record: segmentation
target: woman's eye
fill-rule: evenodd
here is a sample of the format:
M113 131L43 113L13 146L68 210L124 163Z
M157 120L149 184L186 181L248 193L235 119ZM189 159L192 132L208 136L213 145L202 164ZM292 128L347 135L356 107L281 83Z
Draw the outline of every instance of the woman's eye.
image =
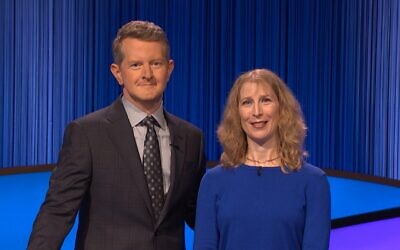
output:
M268 103L272 101L271 99L266 97L267 98L262 98L261 101L263 103Z
M244 100L240 103L243 105L250 105L251 104L251 100Z

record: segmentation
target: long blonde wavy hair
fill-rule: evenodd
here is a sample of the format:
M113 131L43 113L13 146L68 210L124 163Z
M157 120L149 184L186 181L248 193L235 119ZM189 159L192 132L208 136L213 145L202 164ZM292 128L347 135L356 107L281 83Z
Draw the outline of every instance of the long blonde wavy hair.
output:
M266 69L255 69L242 74L237 79L231 89L228 98L222 120L217 130L217 136L223 148L223 152L221 156L221 165L229 167L234 167L245 162L247 150L247 137L242 127L239 112L239 105L240 91L244 83L249 82L254 82L265 85L269 85L274 92L278 99L279 105L279 117L277 126L278 140L277 151L281 161L281 167L283 171L290 170L294 171L300 169L302 163L307 153L303 147L307 129L303 117L300 105L290 90L281 78L272 72Z

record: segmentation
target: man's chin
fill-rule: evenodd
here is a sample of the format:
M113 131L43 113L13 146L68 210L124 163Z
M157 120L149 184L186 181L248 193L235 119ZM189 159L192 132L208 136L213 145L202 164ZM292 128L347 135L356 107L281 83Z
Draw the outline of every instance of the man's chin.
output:
M162 97L146 96L139 96L141 97L135 96L128 96L130 97L126 98L129 102L135 106L143 111L144 111L144 108L147 111L151 110L155 110L159 108L161 104L162 100Z

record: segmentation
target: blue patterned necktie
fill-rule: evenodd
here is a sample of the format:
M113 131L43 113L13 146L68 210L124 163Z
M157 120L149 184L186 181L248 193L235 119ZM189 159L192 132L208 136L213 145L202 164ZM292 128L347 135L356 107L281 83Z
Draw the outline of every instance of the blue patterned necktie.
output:
M148 116L142 120L139 125L145 126L147 127L147 131L144 144L143 161L144 173L146 177L146 180L154 214L156 221L159 218L164 202L163 176L162 172L160 152L159 145L156 132L153 126L159 126L158 122L154 118L153 116Z

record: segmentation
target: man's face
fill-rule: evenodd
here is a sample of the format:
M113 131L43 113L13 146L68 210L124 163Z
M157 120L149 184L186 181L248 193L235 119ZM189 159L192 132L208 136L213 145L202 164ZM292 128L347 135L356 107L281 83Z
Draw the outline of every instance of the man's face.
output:
M151 41L144 41L131 38L127 38L122 41L121 48L123 59L120 64L111 64L111 70L119 85L123 87L123 94L126 99L144 112L153 113L161 104L163 93L166 87L174 66L174 62L166 58L166 49L163 43Z

